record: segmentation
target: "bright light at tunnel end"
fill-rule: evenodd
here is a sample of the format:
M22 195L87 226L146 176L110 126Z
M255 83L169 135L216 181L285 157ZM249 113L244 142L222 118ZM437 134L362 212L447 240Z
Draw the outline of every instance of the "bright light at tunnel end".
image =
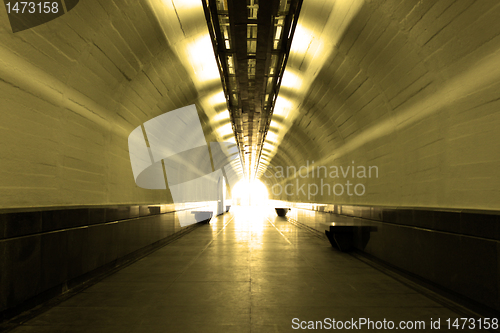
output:
M232 193L233 203L237 205L262 205L266 203L269 197L269 193L266 185L259 180L249 181L244 179L238 182L234 187Z

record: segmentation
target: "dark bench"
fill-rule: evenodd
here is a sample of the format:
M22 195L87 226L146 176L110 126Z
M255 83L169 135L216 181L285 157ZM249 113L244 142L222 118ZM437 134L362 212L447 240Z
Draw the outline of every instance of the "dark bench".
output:
M373 226L360 224L361 223L332 223L328 230L324 230L326 235L333 247L337 248L341 251L345 252L352 251L355 247L357 242L363 249L367 243L370 237L370 233L377 230L377 228Z
M282 217L286 216L287 212L292 209L288 208L275 208L276 212L278 216Z

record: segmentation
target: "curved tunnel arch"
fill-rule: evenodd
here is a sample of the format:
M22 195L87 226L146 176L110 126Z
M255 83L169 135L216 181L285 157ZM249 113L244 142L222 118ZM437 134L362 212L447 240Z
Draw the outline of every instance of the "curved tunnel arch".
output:
M477 30L473 23L481 19L481 7L488 8L489 4L467 3L455 3L448 7L430 3L416 5L408 3L367 1L350 23L344 35L333 49L331 55L309 88L288 133L280 144L280 148L297 146L296 138L308 138L309 143L301 150L295 149L292 159L297 166L309 159L319 144L319 156L330 149L328 141L322 138L335 136L336 127L344 140L335 150L332 158L323 158L323 163L348 165L351 160L378 165L385 177L368 181L366 185L373 193L361 198L345 198L343 202L366 204L411 205L441 207L454 207L459 204L452 197L449 184L458 180L455 171L462 162L476 164L472 152L468 158L449 155L458 153L460 147L450 146L453 135L449 130L450 126L466 126L462 112L460 124L453 125L457 100L450 98L462 80L453 73L464 73L477 82L462 90L466 94L457 98L467 100L466 96L475 93L476 89L490 89L491 96L494 73L490 79L473 78L474 67L481 68L481 59L489 54L468 53L474 49L470 45L467 50L460 46L474 44L492 52L497 44L485 36L476 42L470 39L474 34L467 29ZM489 195L481 194L482 200L471 193L467 200L470 208L478 204L487 207ZM317 126L327 118L336 126ZM475 18L460 14L475 10ZM495 141L490 131L488 142ZM431 17L435 18L435 22L430 29ZM494 173L490 172L487 177L494 179ZM403 193L396 197L390 193ZM327 203L329 198L318 200ZM395 166L402 160L404 165Z

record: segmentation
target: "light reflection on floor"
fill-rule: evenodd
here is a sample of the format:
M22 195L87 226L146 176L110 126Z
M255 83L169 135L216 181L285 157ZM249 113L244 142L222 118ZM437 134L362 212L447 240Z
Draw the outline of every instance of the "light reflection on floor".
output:
M422 320L428 323L431 318L456 318L460 316L374 268L345 253L334 250L327 241L289 223L286 218L276 216L273 207L234 206L230 212L213 218L210 224L204 224L170 244L118 272L17 328L12 333L31 332L146 332L150 333L187 332L294 332L292 325L293 318L310 321L321 321L328 317L346 321L361 317L377 320Z

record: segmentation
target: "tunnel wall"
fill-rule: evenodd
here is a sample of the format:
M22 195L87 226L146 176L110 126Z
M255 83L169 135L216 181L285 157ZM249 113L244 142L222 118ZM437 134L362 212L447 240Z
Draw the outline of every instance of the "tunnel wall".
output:
M173 202L168 191L140 189L134 182L128 150L128 136L134 128L161 114L185 106L198 103L198 95L190 77L175 54L154 14L145 2L111 1L83 0L68 13L52 21L28 30L12 33L5 10L0 12L0 143L0 208L56 207L82 205L136 205L167 204ZM211 132L204 121L204 131Z
M197 225L181 227L177 218L174 205L136 206L118 206L84 207L69 209L58 209L15 212L1 212L0 217L0 320L8 318L77 286L139 256L145 251L152 250L180 233Z
M362 250L383 261L494 309L499 310L500 248L498 212L500 208L500 130L500 66L500 3L496 1L366 1L353 19L305 95L303 102L297 106L296 117L283 139L262 180L269 184L271 197L297 207L330 207L330 211L373 220L379 227ZM345 175L317 176L316 166L336 167L355 168L355 176L349 170ZM275 174L279 166L303 170L297 177ZM377 176L358 177L358 166L377 168ZM363 185L365 192L359 195L346 191L346 182ZM325 186L344 185L344 193L328 193ZM330 14L317 10L317 20ZM324 33L335 36L334 31Z
M500 72L498 64L500 60L500 3L496 1L366 1L350 23L313 82L306 90L303 102L295 107L296 118L279 145L276 154L270 163L271 173L278 166L298 168L312 165L329 167L374 166L378 168L378 177L353 178L349 169L346 177L314 177L309 166L309 175L298 179L299 185L313 183L321 187L321 180L330 184L351 182L363 184L367 191L362 195L334 195L326 192L308 196L294 187L293 194L288 196L283 193L273 198L289 201L355 205L500 210L500 176L500 133L497 129L500 124ZM277 180L283 184L295 183L297 178ZM317 11L318 19L329 14ZM322 34L336 35L334 31Z
M161 114L187 105L196 104L202 126L208 141L212 128L199 103L199 95L147 1L84 0L64 16L31 29L13 33L5 10L0 10L0 186L0 312L20 306L44 294L56 295L72 284L83 281L93 272L105 269L136 252L162 241L183 230L176 219L170 190L146 190L135 185L128 149L128 136L134 128Z
M319 214L331 214L330 217L321 216L318 220L335 221L336 215L356 217L352 224L370 226L373 231L363 234L358 232L354 238L357 249L378 259L389 265L418 278L422 282L445 292L447 296L453 297L480 312L489 313L500 310L500 211L459 210L431 210L419 208L404 207L334 205L295 203L291 206L297 209L313 210ZM298 218L297 222L308 225L308 221L302 221ZM318 228L317 224L311 227Z

